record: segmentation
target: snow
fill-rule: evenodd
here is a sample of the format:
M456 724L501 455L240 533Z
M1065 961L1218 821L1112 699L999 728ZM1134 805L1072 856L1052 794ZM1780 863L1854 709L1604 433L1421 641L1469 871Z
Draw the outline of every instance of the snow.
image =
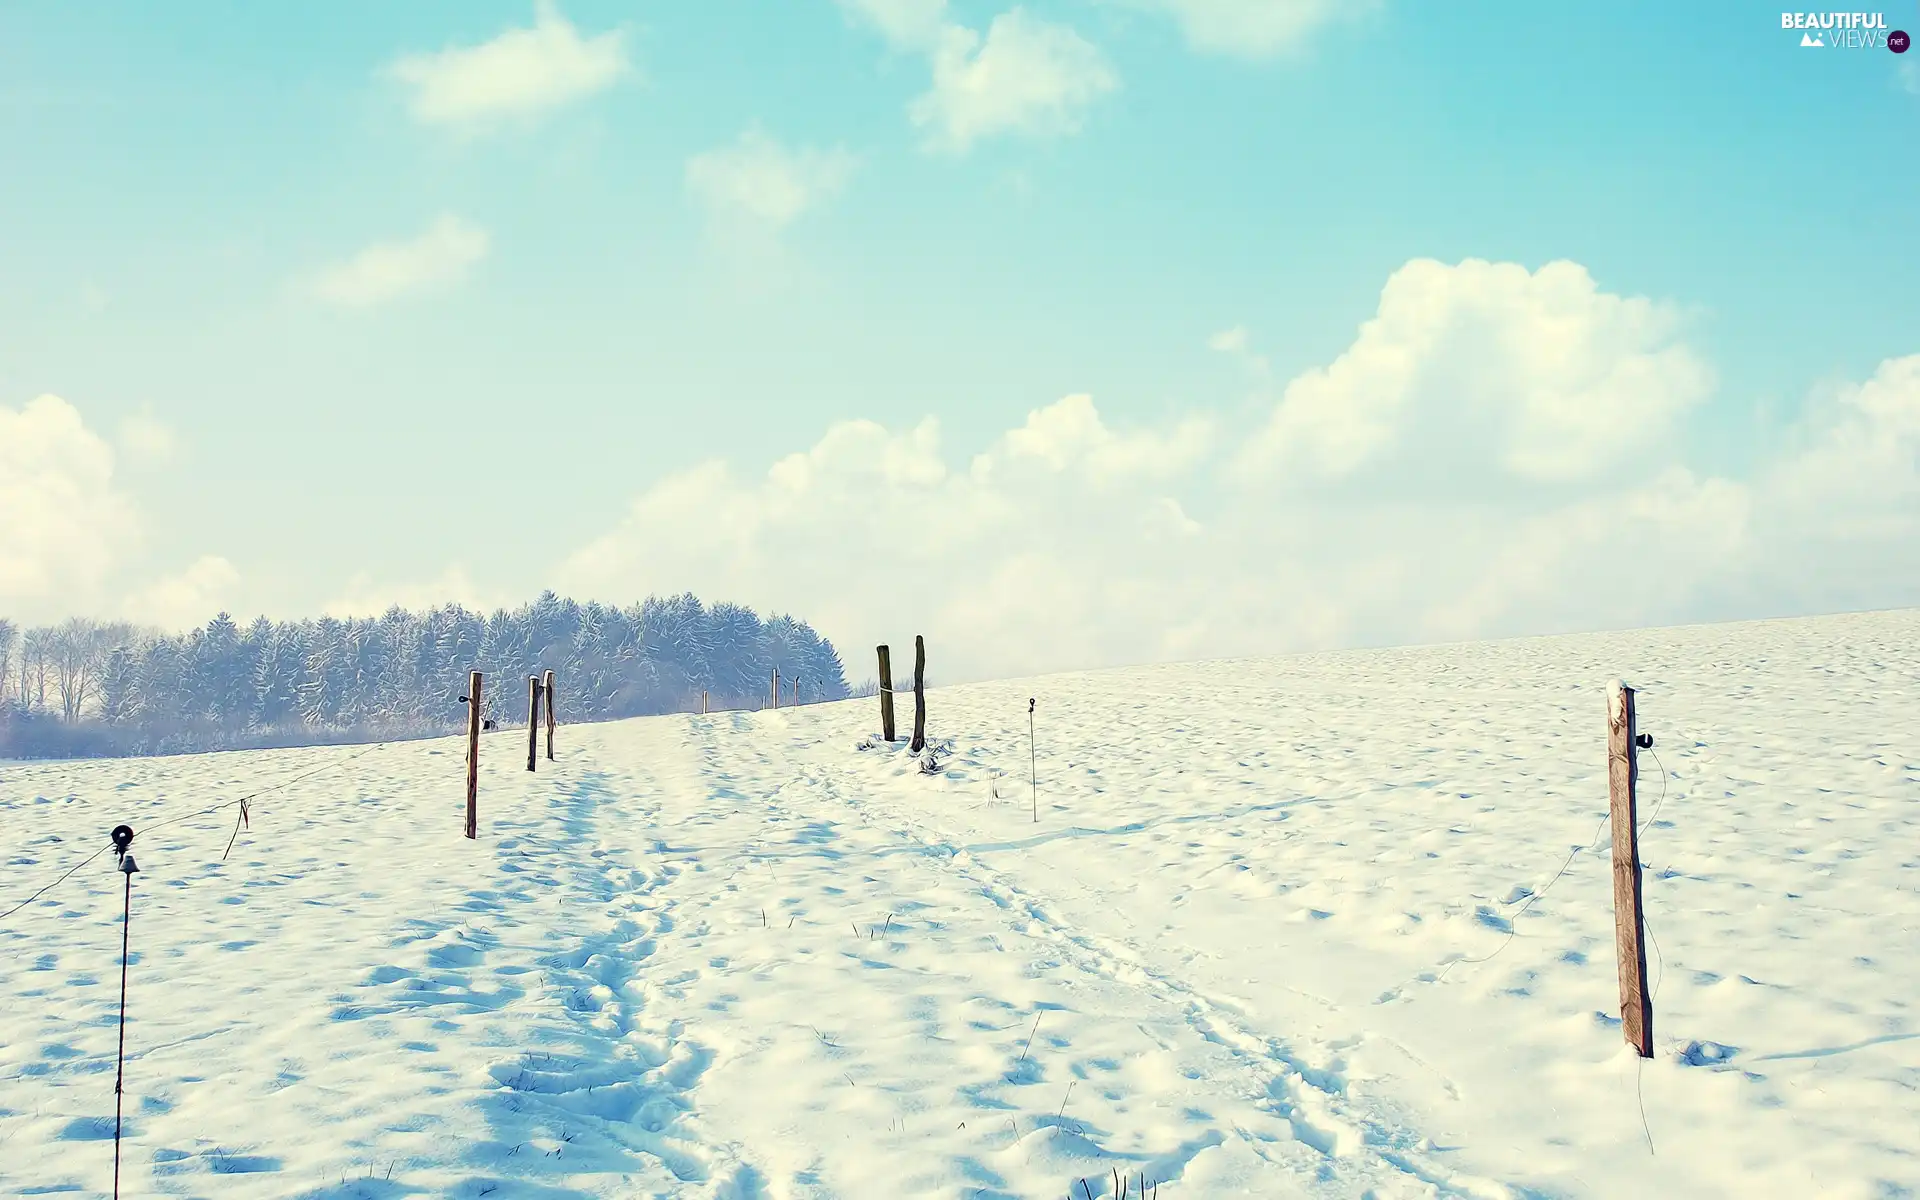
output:
M1 912L103 844L107 834L261 791L228 861L234 808L137 833L127 1031L125 1181L127 1195L326 1196L1099 1197L1157 1181L1161 1197L1892 1196L1920 1189L1920 648L1920 612L1894 613L1111 671L940 689L928 695L935 768L878 739L876 701L561 727L556 761L526 773L524 732L485 737L479 841L462 839L462 740L0 768ZM109 1189L123 884L109 852L0 926L0 1194ZM1656 1058L1635 1057L1619 1031L1607 817L1607 680L1636 688L1644 862ZM1027 697L1036 697L1038 816L1028 778Z

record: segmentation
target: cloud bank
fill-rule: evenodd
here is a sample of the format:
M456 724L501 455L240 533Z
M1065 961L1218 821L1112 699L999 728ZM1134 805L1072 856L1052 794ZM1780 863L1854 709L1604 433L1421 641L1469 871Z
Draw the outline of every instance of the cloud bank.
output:
M1121 664L1920 604L1920 354L1884 360L1866 379L1820 389L1775 451L1741 479L1701 471L1687 461L1682 418L1716 386L1675 305L1602 291L1580 265L1411 261L1386 280L1377 307L1338 356L1296 375L1252 418L1196 410L1150 426L1115 422L1085 393L1060 397L978 447L949 447L937 420L836 422L812 445L752 471L715 459L663 477L515 596L485 593L458 565L420 585L352 578L325 610L369 614L394 603L503 602L540 587L617 602L685 590L803 616L839 645L855 679L867 674L872 644L927 634L937 677L949 681ZM115 450L64 399L44 395L0 418L0 612L26 623L83 613L189 626L230 604L241 573L212 553L167 576L138 579L139 508L116 474ZM1209 340L1215 351L1255 360L1256 333L1236 325Z
M876 643L927 634L944 679L979 678L1133 662L1278 653L1339 645L1445 640L1920 602L1920 355L1895 360L1811 407L1791 444L1747 480L1709 476L1690 468L1674 442L1677 421L1713 389L1711 370L1682 338L1684 321L1673 306L1601 291L1581 266L1415 261L1389 278L1377 309L1341 356L1290 381L1265 417L1247 429L1205 412L1157 427L1115 427L1085 394L1063 397L967 457L948 450L932 417L905 429L849 420L754 476L715 460L665 478L636 497L624 518L569 556L557 573L566 591L614 597L687 589L805 615L841 647L857 677ZM1251 335L1234 329L1214 340L1224 352L1247 354Z
M115 483L115 452L107 442L87 427L75 407L56 395L40 395L17 410L0 406L0 512L7 514L0 521L0 607L18 613L56 613L53 606L61 595L87 595L95 592L137 531L134 505Z
M206 621L228 596L239 575L224 558L203 557L178 574L155 579L129 578L130 566L145 543L139 505L118 479L116 454L111 444L87 425L77 408L59 396L42 394L18 409L0 406L0 543L0 614L24 626L79 615L122 618L170 627ZM175 439L154 417L144 413L130 419L122 434L131 451L155 461L174 451Z

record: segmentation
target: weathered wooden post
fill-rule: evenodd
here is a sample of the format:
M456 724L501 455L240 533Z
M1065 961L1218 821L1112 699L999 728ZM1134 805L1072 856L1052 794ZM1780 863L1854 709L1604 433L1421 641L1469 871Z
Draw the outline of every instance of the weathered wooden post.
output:
M772 708L778 710L779 694L779 675L777 666L771 670L771 686Z
M707 690L703 690L701 696L701 713L703 716L708 714L709 708L709 696Z
M540 717L540 697L541 683L539 675L528 675L528 752L527 769L530 773L536 770L538 746L538 737Z
M926 712L924 692L924 675L925 661L924 640L922 636L916 634L915 645L915 676L914 683L915 705L915 729L910 751L918 754L925 746L925 726Z
M554 761L554 736L557 720L556 715L557 709L555 701L555 672L549 669L544 672L542 689L545 714L546 748L546 756L549 761Z
M792 681L792 701L794 706L799 706L800 702L800 678L796 675Z
M469 692L465 698L469 707L468 750L467 761L465 835L469 840L477 837L477 770L479 739L482 723L482 672L470 671Z
M881 716L884 737L890 744L896 740L893 693L890 665L890 651L888 645L878 645L877 649L879 668L879 693Z
M1638 855L1636 792L1639 737L1636 727L1633 689L1616 680L1610 683L1608 741L1613 883L1622 1026L1625 1039L1642 1058L1652 1058L1652 1014L1647 989L1647 969L1642 898L1642 872Z

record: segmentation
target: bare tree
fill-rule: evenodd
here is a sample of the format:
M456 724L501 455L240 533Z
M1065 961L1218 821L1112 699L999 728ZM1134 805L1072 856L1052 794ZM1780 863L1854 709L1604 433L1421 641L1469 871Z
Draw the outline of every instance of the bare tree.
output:
M52 657L51 645L53 630L48 628L33 628L26 631L22 639L20 664L17 677L17 697L21 706L29 710L39 710L45 707L49 668Z
M18 635L17 626L8 619L0 618L0 702L4 702L14 648Z
M92 697L107 653L121 631L94 621L75 617L51 631L51 654L56 691L60 700L62 719L69 724L76 723Z

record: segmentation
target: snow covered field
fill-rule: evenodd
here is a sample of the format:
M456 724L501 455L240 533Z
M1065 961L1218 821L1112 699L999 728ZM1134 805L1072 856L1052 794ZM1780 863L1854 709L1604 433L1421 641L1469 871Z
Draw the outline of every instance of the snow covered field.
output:
M561 728L558 761L526 773L524 732L488 734L482 750L481 839L462 839L463 740L0 768L1 912L101 845L113 824L147 825L338 764L260 797L227 862L233 808L137 835L127 1049L126 1195L376 1197L1099 1197L1158 1183L1158 1196L1902 1196L1920 1185L1920 612L1897 613L1103 672L935 690L928 699L938 773L873 738L876 701ZM109 853L0 924L0 1195L109 1189L122 884ZM1643 821L1657 1057L1643 1064L1621 1042L1605 827L1605 681L1617 675L1639 689ZM1038 822L1028 786L1027 697L1037 697Z

